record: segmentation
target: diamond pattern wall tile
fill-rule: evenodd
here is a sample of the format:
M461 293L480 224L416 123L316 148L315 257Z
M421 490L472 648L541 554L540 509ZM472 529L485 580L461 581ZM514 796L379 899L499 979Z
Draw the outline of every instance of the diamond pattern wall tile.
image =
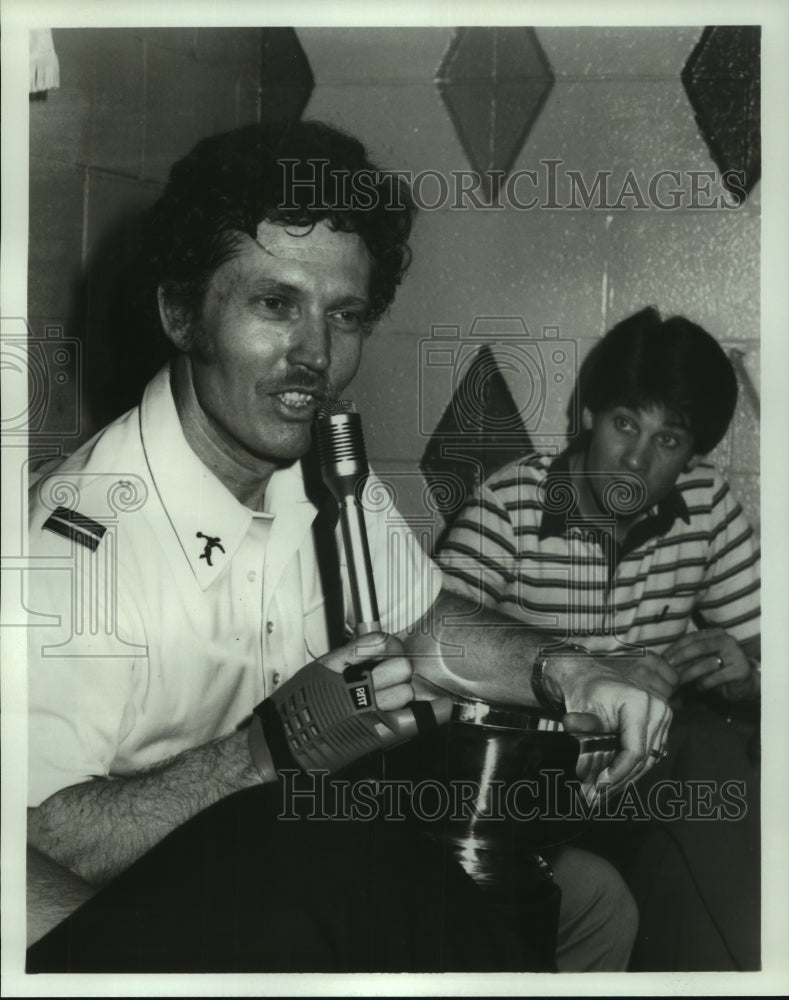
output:
M745 176L744 190L749 193L760 177L761 161L760 106L760 50L761 30L759 26L717 26L706 28L682 72L682 81L695 114L699 128L714 161L722 173L731 170L743 171Z
M448 525L458 510L453 502L456 491L440 489L445 476L462 482L466 496L483 480L508 462L533 449L518 408L490 347L484 345L476 353L466 369L422 456L420 467L427 482L436 486L436 502ZM448 508L442 511L440 498L446 492Z
M261 31L261 47L260 118L262 122L279 122L299 119L308 102L314 85L312 69L293 28L268 28Z
M486 171L509 172L542 108L554 82L553 73L533 29L524 27L471 27L458 29L437 72L436 85L471 165L481 176L488 197L495 192L496 180L486 176Z

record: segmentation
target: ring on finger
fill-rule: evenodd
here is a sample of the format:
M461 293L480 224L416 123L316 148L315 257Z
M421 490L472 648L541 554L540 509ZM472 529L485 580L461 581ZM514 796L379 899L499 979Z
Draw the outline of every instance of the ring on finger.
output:
M668 750L665 744L658 748L652 748L649 755L659 761L665 759L668 755Z
M724 662L721 656L717 655L715 659L716 659L716 669L719 670L723 668Z

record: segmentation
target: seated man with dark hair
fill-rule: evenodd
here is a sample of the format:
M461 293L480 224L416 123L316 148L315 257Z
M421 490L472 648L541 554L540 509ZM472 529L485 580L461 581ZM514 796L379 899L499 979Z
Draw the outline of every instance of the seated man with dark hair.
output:
M453 523L439 558L449 588L538 628L550 628L605 660L643 688L684 707L675 717L669 761L660 769L662 778L715 779L724 758L730 762L734 728L697 703L702 692L724 704L758 699L760 692L759 554L757 541L726 481L702 458L723 439L738 399L736 377L726 354L706 331L681 316L663 321L655 309L646 309L616 325L591 352L578 377L584 434L561 455L527 455L492 474ZM680 849L695 867L703 915L717 892L722 894L710 948L694 955L692 932L681 957L676 942L666 943L667 958L651 924L649 901L637 895L644 928L652 935L643 961L662 968L755 967L758 963L758 832L751 827L759 810L750 801L751 815L743 823L666 823L664 830L681 841ZM756 796L758 784L743 746L740 770L723 777L750 779L748 792ZM721 876L732 866L734 844L739 842L737 890ZM707 884L697 876L711 856L717 864ZM679 935L678 925L663 914L663 924ZM742 912L748 912L751 925L743 928Z
M364 511L380 611L380 628L360 638L350 571L337 546L336 502L311 474L313 420L322 404L337 400L356 372L372 326L390 304L407 263L413 205L406 189L370 164L361 143L318 122L251 126L205 140L173 168L168 185L150 214L143 251L150 318L173 344L174 359L148 385L141 401L31 488L30 549L41 565L31 575L29 607L46 618L29 639L29 882L33 904L45 898L59 864L95 886L119 879L132 894L146 880L135 862L154 849L170 886L182 857L212 829L221 843L197 852L218 890L252 889L252 910L208 902L210 881L191 886L194 905L177 906L170 895L137 901L119 929L120 901L102 910L114 951L79 950L75 926L63 939L69 967L169 971L180 969L400 970L495 967L495 942L516 932L490 923L456 869L431 868L466 901L439 923L420 895L428 851L398 846L394 822L384 838L362 840L372 852L392 847L379 866L361 863L347 824L271 824L270 809L282 764L333 771L447 716L447 699L415 706L411 659L426 678L459 692L535 706L540 702L529 681L542 637L491 612L488 629L450 626L448 616L466 604L441 590L441 577L397 512ZM568 652L546 666L544 680L573 713L594 713L622 744L607 773L621 782L651 769L672 716L662 697L646 693L611 667ZM632 942L632 900L611 866L569 851L572 884L559 915L560 968L622 968ZM376 185L365 206L348 202L345 182L359 173ZM362 702L344 689L347 667L370 670ZM466 650L456 674L445 670L444 648ZM185 951L168 955L165 941L178 932ZM205 822L188 842L182 835L204 809ZM236 834L253 849L240 861L231 838ZM247 803L246 823L238 819L235 792ZM527 961L517 941L508 968ZM151 955L133 952L140 935ZM218 821L216 806L234 798Z

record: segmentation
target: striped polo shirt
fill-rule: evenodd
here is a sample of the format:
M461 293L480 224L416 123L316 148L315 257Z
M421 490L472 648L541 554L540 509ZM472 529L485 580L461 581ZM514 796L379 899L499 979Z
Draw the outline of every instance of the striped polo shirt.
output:
M438 557L449 589L534 626L572 637L595 653L632 652L644 646L658 653L692 628L720 626L741 643L760 635L760 583L758 542L728 485L711 465L703 464L679 476L673 490L630 529L622 546L615 545L612 520L584 518L577 509L566 452L557 458L543 455L529 455L500 469L477 490L455 521Z

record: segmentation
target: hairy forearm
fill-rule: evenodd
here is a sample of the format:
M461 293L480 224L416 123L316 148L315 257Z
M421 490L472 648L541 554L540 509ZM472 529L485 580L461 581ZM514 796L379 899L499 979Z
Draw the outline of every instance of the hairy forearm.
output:
M119 874L169 833L203 809L231 793L259 783L261 778L250 757L247 732L241 731L219 740L190 750L151 769L129 777L101 778L63 789L28 813L28 843L94 885L103 884Z
M35 849L28 846L27 853L27 943L30 946L77 909L95 894L96 888L77 876L71 871Z
M542 678L544 700L565 712L574 727L619 733L620 747L614 760L594 779L617 787L652 767L665 741L672 714L663 699L638 687L611 667L573 645L563 650L560 636L519 623L490 611L476 611L466 600L443 592L426 618L404 638L407 653L411 656L416 676L451 693L500 703L533 706L541 704L532 688L533 665L548 651Z
M456 694L509 704L537 705L531 686L531 669L542 647L556 643L556 637L487 609L476 610L468 600L444 590L423 620L404 637L406 649L413 662L415 674L430 683Z

